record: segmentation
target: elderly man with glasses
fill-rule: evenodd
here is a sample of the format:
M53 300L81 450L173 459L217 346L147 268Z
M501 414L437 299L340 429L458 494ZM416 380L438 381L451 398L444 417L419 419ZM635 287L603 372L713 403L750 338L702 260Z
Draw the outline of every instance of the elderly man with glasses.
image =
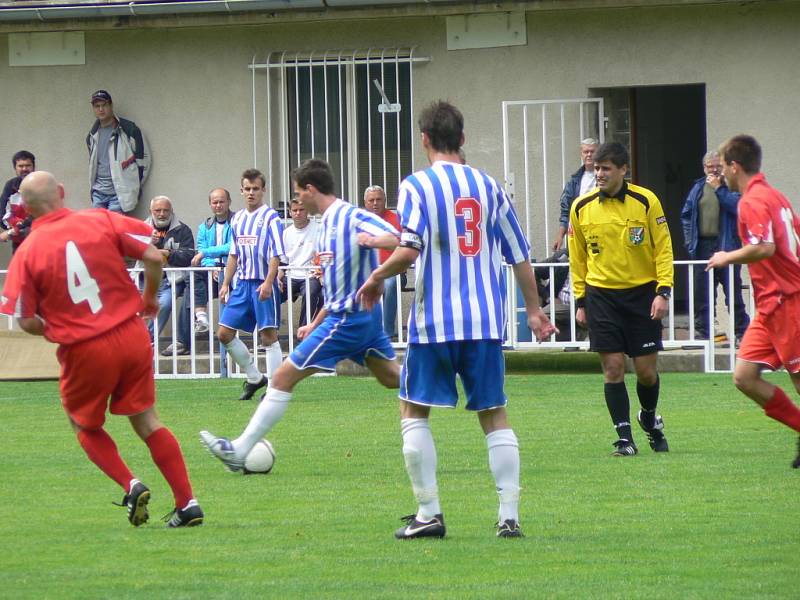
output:
M740 194L730 190L722 174L719 152L711 151L705 154L702 161L704 176L696 180L686 199L681 215L685 246L691 260L708 260L716 251L734 251L742 246L737 230L737 217ZM713 295L709 292L708 275L700 266L693 268L694 286L694 306L695 336L700 339L708 339L714 328L714 323L709 321L709 296L716 308L716 288L722 284L728 311L731 307L731 293L727 268L714 268L713 273ZM738 342L751 321L745 309L742 293L741 265L733 265L734 332Z
M383 320L385 333L391 338L396 334L398 300L399 292L406 284L406 276L405 272L400 275L399 286L397 277L387 279L384 284L383 305ZM394 226L399 232L400 226L399 218L396 212L386 208L386 195L384 189L378 185L370 185L364 192L364 208ZM391 254L391 250L379 250L379 263L383 264Z

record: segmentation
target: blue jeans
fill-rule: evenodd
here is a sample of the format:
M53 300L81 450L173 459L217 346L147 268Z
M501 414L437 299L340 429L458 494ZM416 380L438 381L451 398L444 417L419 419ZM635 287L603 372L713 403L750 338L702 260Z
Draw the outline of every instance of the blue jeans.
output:
M406 284L406 276L404 272L399 278L399 286L398 283L398 277L393 277L384 281L383 308L383 322L385 334L390 337L396 335L397 305L399 292Z
M734 331L736 336L742 336L749 325L750 320L746 310L742 294L741 265L733 265L733 291L729 290L728 268L718 268L713 270L713 279L714 293L712 297L716 308L716 290L721 284L725 297L726 306L730 312L732 299L735 313ZM709 302L708 275L701 266L695 265L693 270L694 276L695 313L694 317L696 334L700 337L714 336L714 324L709 322ZM696 260L707 260L719 249L717 238L699 238L696 251Z
M104 194L94 190L91 191L92 208L104 208L108 210L122 214L125 214L121 207L119 200L116 194Z
M158 302L159 306L158 315L159 336L161 334L172 312L172 295L170 282L168 277L164 277L158 291ZM178 319L177 326L177 340L188 348L193 338L190 333L190 317L187 310L176 310ZM176 301L181 300L184 306L188 306L188 300L185 296L184 292L188 292L188 286L186 286L185 281L177 281L175 284ZM153 320L149 325L149 329L152 339L153 335Z

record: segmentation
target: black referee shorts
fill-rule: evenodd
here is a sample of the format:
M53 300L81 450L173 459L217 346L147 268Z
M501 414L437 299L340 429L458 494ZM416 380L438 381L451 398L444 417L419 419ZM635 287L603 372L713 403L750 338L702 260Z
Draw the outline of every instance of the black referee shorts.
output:
M647 355L663 350L661 320L651 320L650 315L651 306L656 294L656 281L636 287L625 289L614 289L586 286L585 306L591 351L608 353L623 352L631 357Z

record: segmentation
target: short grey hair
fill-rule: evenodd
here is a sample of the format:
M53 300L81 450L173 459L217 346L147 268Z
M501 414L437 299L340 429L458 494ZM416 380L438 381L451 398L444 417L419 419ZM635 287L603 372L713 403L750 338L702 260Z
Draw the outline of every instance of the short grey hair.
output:
M583 145L597 145L600 143L595 138L589 137L582 140L581 140L580 144Z
M705 167L706 163L710 160L715 158L719 159L720 155L718 151L707 151L703 157L702 162L702 166Z
M384 189L379 185L370 185L365 189L364 194L364 200L365 200L368 194L372 192L380 192L383 194L384 198L386 198L386 194Z
M158 201L165 200L169 203L171 209L172 207L172 203L169 197L168 197L164 195L158 195L154 197L153 197L150 202L150 209L152 209L154 204Z

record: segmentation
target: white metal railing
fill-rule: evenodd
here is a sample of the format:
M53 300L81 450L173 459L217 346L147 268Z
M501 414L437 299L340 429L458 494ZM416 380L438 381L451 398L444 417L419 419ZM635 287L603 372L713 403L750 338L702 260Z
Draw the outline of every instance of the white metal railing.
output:
M214 281L222 272L215 268L198 267L194 268L165 268L165 275L171 283L167 292L172 308L169 323L154 345L154 370L156 378L191 378L244 377L236 364L227 360L226 353L216 337L219 309L214 300ZM713 272L707 273L709 293L708 302L709 339L697 339L694 323L694 269L705 269L705 261L675 261L675 282L687 282L687 311L676 315L674 296L670 301L668 314L664 321L664 350L680 349L702 353L705 372L728 372L732 370L736 356L735 331L736 310L733 301L727 311L724 306L717 313L729 341L727 348L721 348L714 343L715 304ZM533 340L526 323L524 304L519 299L513 269L506 267L506 348L518 350L545 349L589 349L584 330L575 323L575 306L571 294L567 304L558 299L559 291L550 284L542 300L550 320L558 324L562 334L540 343ZM196 334L194 330L195 294L198 276L204 278L208 293L207 311L209 324L208 332ZM397 293L397 335L393 342L394 348L403 349L407 344L405 325L411 303L412 291ZM294 349L297 317L290 289L285 309L286 317L284 350L289 353ZM549 276L538 279L554 283L558 269L568 269L568 263L534 263L536 270L546 269ZM188 326L188 344L188 354L182 355L177 352L181 320L175 308L184 311L184 335ZM249 343L252 354L263 370L265 351L260 345L258 336L255 330ZM743 292L750 317L755 314L754 299L747 284L743 281ZM311 299L309 286L305 285L306 323L311 321ZM8 331L17 327L11 317L5 317L5 325ZM728 290L733 290L733 269L728 267ZM138 281L141 269L130 269L131 277ZM0 269L0 285L4 282L7 271ZM173 350L165 356L159 353L170 345ZM154 331L158 331L160 324L157 317L153 322ZM308 267L306 276L311 277L315 267ZM291 285L291 278L285 277L285 285ZM413 270L408 281L413 281Z

